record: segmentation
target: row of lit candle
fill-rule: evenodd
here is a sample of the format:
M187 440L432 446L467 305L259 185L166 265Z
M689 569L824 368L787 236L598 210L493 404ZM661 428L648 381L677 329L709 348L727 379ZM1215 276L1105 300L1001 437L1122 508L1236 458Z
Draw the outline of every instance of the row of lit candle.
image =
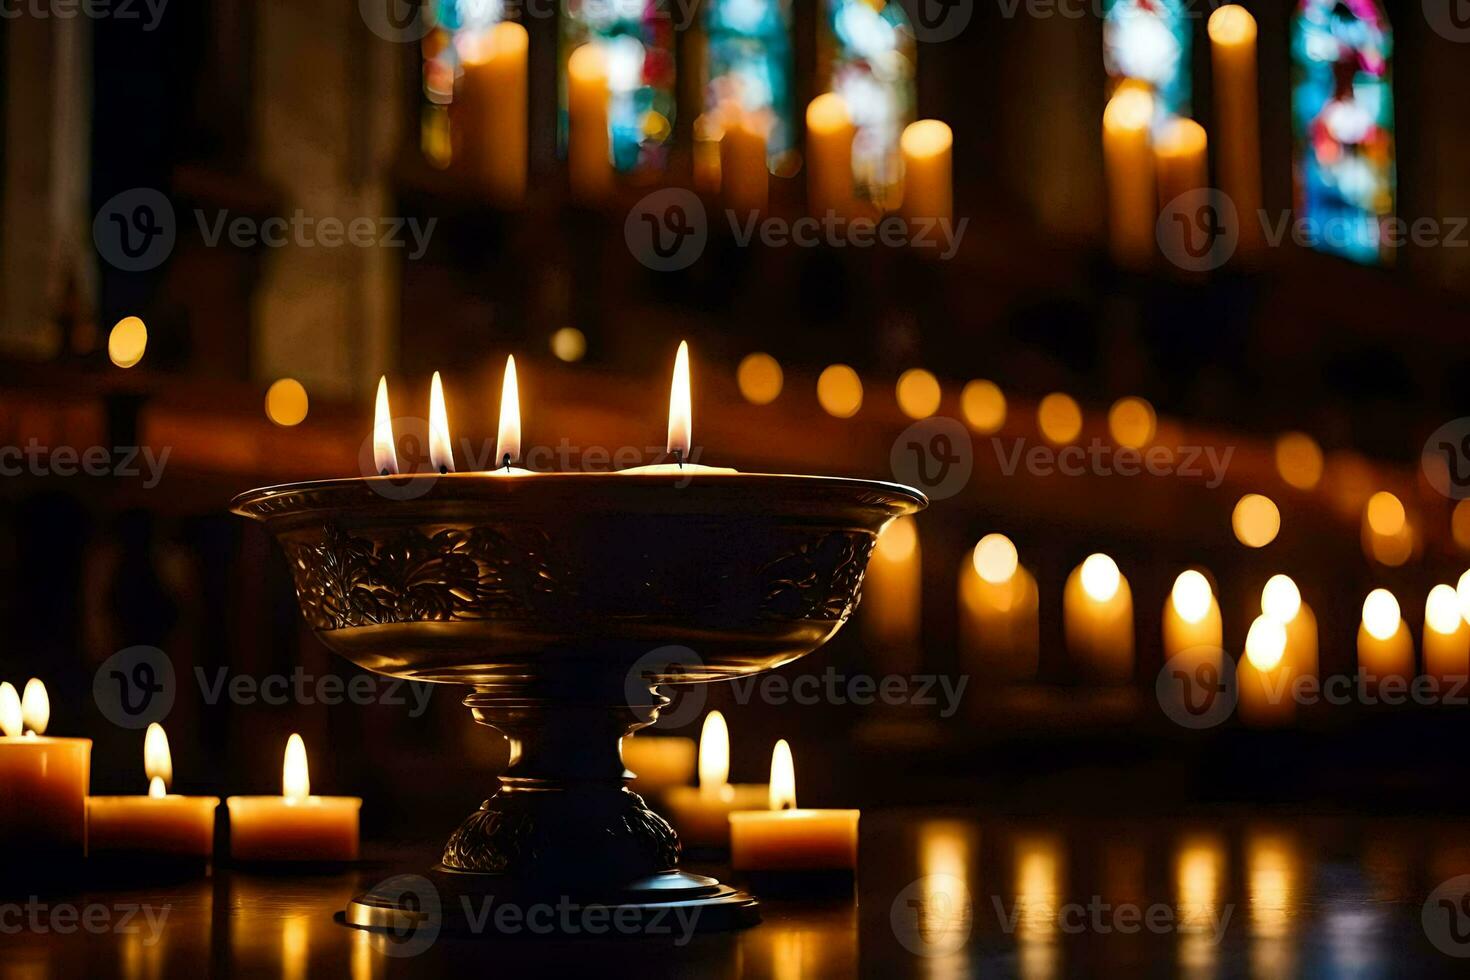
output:
M0 843L21 862L28 853L62 861L143 855L204 862L213 856L218 797L171 794L173 775L172 757L164 729L150 724L143 743L148 790L144 796L89 796L91 739L46 736L51 710L43 683L32 678L21 698L10 683L0 683ZM283 793L279 796L234 796L224 800L230 827L230 858L240 862L346 862L358 858L360 798L312 796L305 745L299 734L289 736L283 764Z
M524 196L527 180L528 140L528 33L519 23L501 22L462 49L463 73L453 105L454 155L458 169L500 199L516 202ZM695 127L698 140L715 151L695 147L695 183L699 189L722 193L728 206L742 210L765 210L769 198L768 114L729 103L701 116ZM566 64L567 164L572 191L582 199L595 200L610 194L614 182L609 121L610 89L607 59L596 41L574 48ZM843 98L831 92L817 96L806 109L808 201L813 214L852 217L859 211L853 184L852 144L858 132ZM902 213L910 218L947 219L952 217L952 133L947 125L934 119L911 123L899 137L904 169Z

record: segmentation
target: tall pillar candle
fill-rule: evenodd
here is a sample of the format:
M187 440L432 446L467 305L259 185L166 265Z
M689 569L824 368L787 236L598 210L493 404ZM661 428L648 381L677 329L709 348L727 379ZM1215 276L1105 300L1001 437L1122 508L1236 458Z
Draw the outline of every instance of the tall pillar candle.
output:
M568 133L567 163L572 194L585 200L594 200L609 194L613 185L609 122L610 91L605 57L597 45L588 43L571 52L567 65Z
M930 219L947 223L953 218L952 161L953 134L949 126L939 120L925 119L909 124L901 134L900 145L904 168L902 214L909 219Z
M1262 188L1257 75L1257 26L1253 17L1243 6L1229 4L1216 9L1208 20L1207 30L1211 43L1215 113L1216 155L1219 188L1232 200L1237 213L1240 230L1237 248L1243 252L1259 249L1263 242L1263 231L1259 217L1263 199Z
M845 217L851 209L854 198L852 162L852 144L856 131L846 104L838 94L830 92L818 96L809 103L806 113L806 158L808 210L813 215L823 217L831 212Z
M487 191L503 202L518 202L525 196L528 156L528 96L527 73L528 37L526 29L518 23L502 21L489 30L483 40L463 51L464 75L454 109L454 126L459 132L457 143L464 156L465 172L484 185Z
M1285 656L1287 648L1287 629L1281 622L1264 613L1252 623L1247 635L1245 650L1237 669L1238 708L1242 719L1248 725L1262 727L1287 723L1295 716L1295 704L1293 686L1294 666Z
M766 209L769 197L769 171L767 161L766 128L759 114L731 111L727 115L720 143L720 169L723 198L726 206L742 215Z
M1431 590L1426 600L1423 640L1424 674L1437 679L1443 684L1451 684L1470 676L1470 627L1461 616L1456 590L1449 585L1439 584Z
M921 549L916 523L912 517L906 516L894 520L879 535L864 578L864 598L859 617L862 633L869 648L887 672L902 673L917 669L920 657L922 572Z
M1129 584L1112 559L1106 555L1096 554L1090 556L1070 574L1064 588L1064 630L1068 651L1073 665L1082 677L1114 683L1127 681L1133 674L1134 648L1133 604Z
M960 572L959 593L961 658L965 669L987 679L1013 680L1034 679L1038 666L1038 592L1035 579L1019 562L1015 546L1003 534L988 534L979 542Z
M1151 134L1154 112L1153 98L1147 91L1134 86L1124 85L1110 98L1103 115L1102 135L1108 197L1109 237L1111 254L1120 265L1136 268L1148 265L1154 252L1156 194Z
M1370 691L1376 690L1385 677L1402 678L1405 684L1414 674L1414 646L1406 624L1401 618L1399 604L1393 595L1384 589L1374 589L1365 600L1357 640L1358 672L1368 679L1365 686Z
M1209 185L1207 157L1208 139L1204 128L1194 121L1186 118L1175 118L1164 125L1155 143L1155 161L1160 209L1181 196L1190 192L1206 189Z

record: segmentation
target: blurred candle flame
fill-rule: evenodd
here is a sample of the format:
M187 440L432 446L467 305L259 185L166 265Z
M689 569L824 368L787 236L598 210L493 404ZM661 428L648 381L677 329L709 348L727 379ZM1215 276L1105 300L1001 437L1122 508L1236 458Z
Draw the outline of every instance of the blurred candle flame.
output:
M10 682L0 682L0 731L7 737L20 737L23 732L23 715L20 697L15 687Z
M1261 605L1263 614L1269 616L1284 625L1291 623L1297 616L1301 608L1301 597L1300 592L1294 581L1289 576L1277 573L1270 578L1263 589Z
M22 715L24 727L37 736L44 734L49 722L50 711L49 700L44 684L38 678L31 678L26 683L22 697Z
M1280 663L1284 655L1287 641L1287 635L1284 623L1264 613L1254 620L1248 631L1245 647L1245 654L1250 664L1260 671L1270 671Z
M145 772L150 780L161 780L165 787L172 783L173 774L170 748L166 734L161 725L155 722L149 725L145 735L144 753L145 757Z
M454 463L442 383L440 373L436 371L432 375L430 402L429 429L429 450L431 466L437 473L454 473Z
M375 472L381 475L397 475L399 471L389 405L386 377L381 376L376 397L373 442Z
M1395 597L1385 589L1378 588L1369 593L1363 605L1362 614L1362 624L1369 634L1380 640L1386 640L1396 635L1401 623L1400 608Z
M1209 612L1211 607L1212 589L1207 578L1199 571L1191 569L1183 572L1177 577L1171 592L1171 601L1175 610L1183 620L1192 624L1199 623Z
M769 788L769 805L772 810L796 809L796 800L793 757L788 742L782 738L776 744L773 750Z
M497 467L508 467L521 457L521 423L517 373L513 355L508 356L502 388L496 458Z
M283 794L289 802L300 802L306 800L310 795L310 784L309 769L304 742L299 734L293 733L289 738L285 751L283 765Z
M1083 562L1081 573L1081 584L1088 597L1097 602L1109 602L1117 593L1121 583L1121 574L1115 562L1106 554L1094 553Z
M686 341L681 341L676 358L671 386L668 431L667 452L681 462L687 460L692 442L692 413L688 346Z
M719 710L712 710L706 717L701 730L698 759L699 788L702 795L717 795L728 782L729 762L729 736L727 724Z
M150 783L148 793L149 798L156 799L163 799L168 795L166 786L162 777L156 776L152 776Z

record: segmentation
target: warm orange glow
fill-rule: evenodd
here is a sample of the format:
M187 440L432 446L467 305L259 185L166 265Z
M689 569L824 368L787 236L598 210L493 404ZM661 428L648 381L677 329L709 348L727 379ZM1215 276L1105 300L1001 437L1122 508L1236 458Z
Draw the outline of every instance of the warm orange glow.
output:
M973 552L973 565L976 572L984 581L996 585L1002 585L1010 581L1015 574L1018 567L1018 552L1012 541L1003 534L993 533L984 536L977 544Z
M728 782L729 764L729 735L727 723L719 710L710 710L703 723L699 742L698 767L699 788L702 795L717 795Z
M1146 130L1151 124L1154 113L1154 100L1146 89L1130 86L1120 86L1105 108L1103 119L1104 128L1109 130L1139 132Z
M1219 8L1212 13L1207 22L1207 30L1211 41L1217 44L1235 46L1255 42L1257 35L1256 19L1243 7L1232 3Z
M1237 502L1232 515L1232 526L1237 539L1244 545L1254 548L1264 547L1276 538L1280 529L1280 512L1273 501L1261 494L1246 494Z
M863 387L858 374L854 369L844 364L833 364L824 369L818 379L817 390L819 403L828 414L838 418L850 418L860 410L863 399Z
M930 417L938 410L942 395L940 384L933 374L923 369L915 368L905 371L899 378L896 387L896 396L901 411L911 419L924 419Z
M443 388L440 373L435 371L432 376L431 385L429 421L429 451L431 466L436 472L447 473L454 472L454 462Z
M303 740L299 734L293 733L289 738L284 754L283 767L283 794L289 802L300 802L310 797L310 782L308 761Z
M300 424L307 416L309 409L309 399L305 388L300 382L292 378L280 378L269 386L265 398L265 411L268 418L277 425L288 427Z
M7 737L20 737L23 732L23 715L20 697L15 687L9 682L0 682L0 731Z
M1109 410L1108 423L1110 434L1119 445L1129 448L1138 449L1145 447L1153 440L1157 427L1156 412L1146 399L1131 396L1118 399Z
M880 557L889 562L901 562L907 560L914 554L918 544L916 525L912 516L903 516L892 521L879 535L876 542L876 549Z
M789 744L782 738L776 744L773 751L769 787L769 804L771 810L796 809L796 798L794 772L794 764Z
M525 27L513 21L500 21L488 32L478 33L466 30L464 40L456 42L456 49L465 67L481 66L496 57L512 56L529 48L529 36Z
M375 471L381 475L395 475L399 472L386 381L386 377L381 377L376 396L373 442Z
M563 327L554 332L550 341L550 345L553 355L563 362L575 362L581 360L586 354L586 338L583 332L573 327Z
M1176 579L1171 592L1171 602L1176 613L1185 621L1192 624L1200 622L1209 613L1213 596L1211 586L1207 578L1200 572L1192 569L1181 573Z
M1159 134L1156 145L1156 155L1162 159L1176 158L1183 159L1201 158L1206 151L1208 140L1206 131L1200 124L1190 119L1181 117L1171 120L1165 124Z
M594 43L587 43L576 48L568 58L567 71L569 82L574 80L586 83L606 84L607 71L605 58L599 46Z
M770 355L762 352L756 352L748 355L742 360L737 369L737 383L743 397L752 404L763 405L773 402L781 393L784 382L783 371L778 361Z
M1254 620L1248 631L1245 647L1245 654L1251 665L1260 671L1269 671L1276 667L1284 655L1287 639L1285 625L1276 619L1263 614Z
M1463 622L1460 611L1459 601L1456 589L1446 584L1437 584L1431 590L1426 598L1425 619L1426 629L1445 635L1456 634Z
M1451 523L1452 537L1457 547L1464 551L1470 551L1470 500L1461 500L1453 508Z
M1262 613L1283 624L1289 624L1299 613L1301 606L1301 597L1298 587L1290 577L1283 574L1276 574L1270 578L1263 589L1261 604Z
M129 316L118 321L110 331L108 343L109 358L117 366L123 368L131 368L141 361L145 353L147 342L147 329L143 320L135 316Z
M830 92L817 95L808 105L806 112L806 125L809 133L836 133L851 125L851 118L844 100L837 93Z
M1114 560L1104 554L1096 553L1091 555L1083 562L1080 575L1082 587L1087 596L1095 602L1104 603L1110 601L1118 592L1121 582L1121 573Z
M21 709L24 728L37 735L44 734L49 722L50 713L49 698L44 684L38 678L30 678L24 688L21 700Z
M153 776L150 780L148 792L148 797L152 799L162 799L166 798L168 794L166 785L162 777L158 776Z
M940 120L927 119L914 122L905 127L900 138L900 148L904 156L912 158L932 157L949 152L952 146L952 132L950 126Z
M667 447L667 453L681 461L688 459L692 441L692 410L690 384L689 352L687 342L681 341L676 357L670 393Z
M1458 579L1456 588L1462 617L1470 622L1470 570L1466 570Z
M971 380L963 389L961 395L961 411L968 425L981 434L990 434L996 432L1004 425L1007 414L1007 406L1004 394L996 384L987 380Z
M1387 640L1396 634L1402 622L1400 608L1396 599L1388 590L1379 588L1372 590L1366 598L1362 610L1362 623L1365 630L1376 639Z
M1387 537L1397 536L1404 528L1406 523L1406 513L1402 503L1394 494L1386 491L1380 491L1373 494L1368 500L1365 516L1370 528L1374 533Z
M1043 436L1050 442L1057 445L1069 444L1079 436L1082 426L1082 412L1077 402L1067 394L1058 392L1045 396L1039 404L1037 414L1038 424Z
M1323 474L1324 458L1321 448L1312 437L1300 432L1287 432L1277 439L1274 452L1276 468L1282 479L1291 486L1303 490L1310 490L1317 486Z
M145 736L144 752L145 760L145 773L150 780L161 780L165 787L172 784L173 773L170 748L165 731L159 723L152 723L148 726Z
M496 467L508 467L521 457L521 421L519 405L518 380L514 357L508 356L502 386L496 456Z

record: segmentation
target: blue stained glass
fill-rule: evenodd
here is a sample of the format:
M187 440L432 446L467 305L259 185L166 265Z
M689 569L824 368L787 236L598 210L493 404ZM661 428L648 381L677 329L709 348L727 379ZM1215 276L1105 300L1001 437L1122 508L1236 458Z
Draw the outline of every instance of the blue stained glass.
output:
M1185 0L1106 0L1104 16L1104 64L1112 87L1125 80L1136 80L1147 84L1153 92L1160 117L1189 116L1191 97L1190 70L1192 21L1186 14Z
M829 89L844 99L856 129L853 150L854 179L858 193L884 207L890 204L902 181L902 165L898 142L904 128L914 120L916 45L908 17L897 0L827 0L827 26L830 39Z
M747 112L768 112L770 127L767 134L767 153L773 164L792 148L793 132L791 22L790 0L709 0L705 17L708 75L704 99L705 112L714 113L732 102Z

